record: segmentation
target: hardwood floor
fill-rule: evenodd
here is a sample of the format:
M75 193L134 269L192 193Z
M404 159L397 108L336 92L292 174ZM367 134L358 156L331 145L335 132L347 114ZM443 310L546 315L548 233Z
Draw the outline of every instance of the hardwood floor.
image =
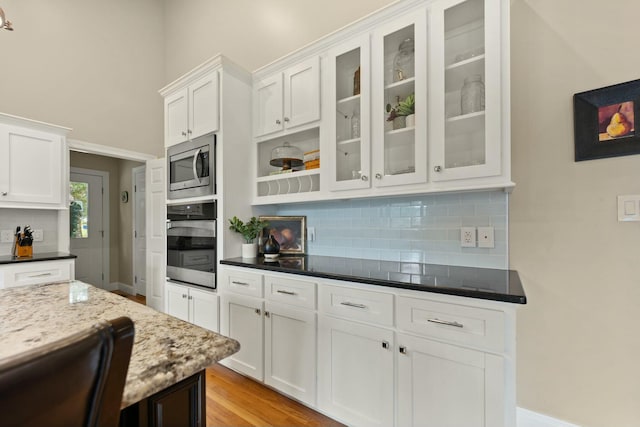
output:
M271 426L275 427L306 426L331 427L344 425L284 396L253 380L243 376L221 365L217 364L206 370L206 427L238 426ZM119 291L113 291L117 294L142 304L146 304L146 298L141 295L132 295Z

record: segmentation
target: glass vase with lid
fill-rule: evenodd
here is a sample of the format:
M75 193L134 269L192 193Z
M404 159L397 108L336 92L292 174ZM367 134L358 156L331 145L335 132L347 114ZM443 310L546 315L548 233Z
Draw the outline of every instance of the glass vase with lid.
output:
M415 66L415 53L414 40L411 38L407 38L400 43L400 44L396 55L393 62L393 81L396 82L415 76L414 68Z
M461 90L461 114L463 115L481 111L484 111L485 107L485 87L481 75L477 74L465 78L463 86Z

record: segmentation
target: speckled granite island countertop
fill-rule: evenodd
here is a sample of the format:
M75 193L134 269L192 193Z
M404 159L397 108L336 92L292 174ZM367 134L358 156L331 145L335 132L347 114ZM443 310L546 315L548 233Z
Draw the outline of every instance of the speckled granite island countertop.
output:
M49 343L89 327L102 320L110 320L122 316L131 317L135 326L135 338L123 396L122 408L129 406L198 372L239 350L239 342L183 321L117 295L78 281L63 283L0 289L0 359Z

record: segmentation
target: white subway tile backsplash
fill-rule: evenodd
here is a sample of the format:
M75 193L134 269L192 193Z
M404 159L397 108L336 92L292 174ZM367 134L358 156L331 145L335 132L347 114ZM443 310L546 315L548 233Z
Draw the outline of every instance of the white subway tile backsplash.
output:
M507 225L508 195L501 191L480 192L334 201L310 204L280 205L276 215L306 215L308 225L316 228L316 240L308 243L307 253L315 255L338 256L373 260L415 262L498 268L508 268ZM495 230L495 248L460 248L460 226L492 226Z

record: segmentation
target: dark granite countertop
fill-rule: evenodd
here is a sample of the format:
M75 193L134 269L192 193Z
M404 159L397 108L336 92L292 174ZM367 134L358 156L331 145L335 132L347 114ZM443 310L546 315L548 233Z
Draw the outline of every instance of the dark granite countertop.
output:
M45 253L37 253L30 257L20 257L20 258L9 255L0 256L0 265L27 262L46 261L66 259L74 259L78 256L72 254L60 252L47 252Z
M314 277L348 281L383 286L467 297L522 304L526 304L526 296L518 274L515 270L507 270L427 264L419 263L384 261L308 255L306 256L282 256L275 262L267 262L261 257L253 259L235 258L222 260L221 264Z

